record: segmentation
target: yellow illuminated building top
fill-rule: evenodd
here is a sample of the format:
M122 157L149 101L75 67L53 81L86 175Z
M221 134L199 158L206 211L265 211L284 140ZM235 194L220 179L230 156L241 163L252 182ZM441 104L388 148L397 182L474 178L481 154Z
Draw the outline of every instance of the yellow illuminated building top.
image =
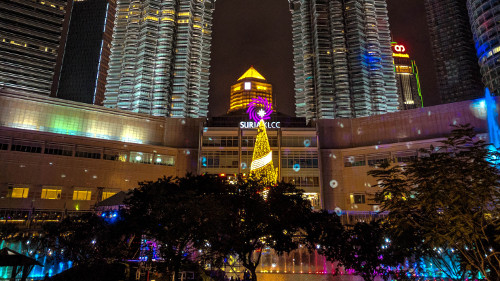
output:
M252 66L236 81L244 80L242 79L250 78L262 80L267 80Z
M272 91L272 85L265 82L266 80L252 65L237 81L237 83L231 86L230 109L229 107L228 113L244 109L246 109L253 98L260 97L266 98L272 105L273 110L275 109L273 104Z

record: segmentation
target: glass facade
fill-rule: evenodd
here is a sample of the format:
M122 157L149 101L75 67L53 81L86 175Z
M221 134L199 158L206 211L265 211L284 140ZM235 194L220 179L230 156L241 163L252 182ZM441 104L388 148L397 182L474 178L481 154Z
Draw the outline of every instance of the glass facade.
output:
M448 103L478 98L484 96L483 86L475 53L472 34L467 13L466 0L425 0L425 6L427 15L427 19L438 83L438 90L443 103Z
M485 86L489 88L494 95L500 95L500 2L497 0L467 0L467 6L474 40L481 72Z
M305 192L315 207L319 207L321 203L320 188L320 174L319 155L315 128L306 127L299 129L268 129L267 132L269 144L272 152L272 162L274 167L278 169L278 179L295 184ZM236 127L231 128L225 127L205 127L202 133L198 170L202 174L206 173L217 175L223 173L228 176L243 174L249 175L256 139L257 129L249 129L241 130Z
M290 5L292 17L296 110L296 115L300 117L324 119L361 117L397 111L398 107L397 91L393 63L386 0L291 0Z
M18 92L0 91L0 126L12 128L84 137L133 143L189 148L198 148L198 134L197 129L200 123L200 119L169 119L140 115L94 106L77 103L73 103L51 98L40 99L35 96ZM49 148L48 153L68 153L54 151L62 148ZM28 149L22 148L23 144L19 144L19 149ZM30 149L36 149L31 143Z
M395 69L398 93L399 105L399 110L405 110L418 108L423 106L420 84L418 69L414 60L411 60L409 54L405 53L406 49L403 45L398 45L394 41L393 45L394 69Z
M198 1L192 0L119 0L117 4L117 8L105 96L104 106L157 116L184 117L206 117L208 112L208 94L212 21L215 0Z
M60 98L91 104L103 105L105 87L110 51L116 4L116 0L81 0L79 1L74 1L71 13L71 19L70 23L59 85L56 96Z
M73 1L63 0L40 1L26 0L1 0L0 5L0 87L6 87L24 90L48 96L56 92L65 44L69 15Z

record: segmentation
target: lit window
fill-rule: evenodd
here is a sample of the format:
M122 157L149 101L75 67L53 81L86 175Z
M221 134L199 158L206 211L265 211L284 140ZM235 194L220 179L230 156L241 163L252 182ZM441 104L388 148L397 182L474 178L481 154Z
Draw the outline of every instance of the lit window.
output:
M365 195L363 194L350 194L350 198L351 204L365 204Z
M103 192L102 195L102 200L104 200L116 194L116 192Z
M73 200L91 200L91 191L83 190L75 190L73 194Z
M174 166L175 161L173 156L163 155L158 154L158 155L155 156L155 159L154 164L157 165Z
M62 190L60 189L44 189L46 188L42 189L41 198L42 199L61 199L61 194Z
M29 188L13 188L12 191L11 197L14 198L27 198L28 196Z
M244 89L247 90L251 90L251 82L245 82L244 85Z

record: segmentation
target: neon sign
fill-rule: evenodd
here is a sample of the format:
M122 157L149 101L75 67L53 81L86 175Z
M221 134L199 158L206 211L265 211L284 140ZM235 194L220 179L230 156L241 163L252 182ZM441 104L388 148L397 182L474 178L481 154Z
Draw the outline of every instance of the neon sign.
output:
M258 128L258 122L247 122L243 121L239 123L241 129ZM277 129L281 128L281 122L264 122L266 129Z
M394 45L393 48L394 52L399 53L405 53L406 51L406 49L404 45L403 45L397 44L399 45Z
M268 102L267 98L258 97L251 100L251 101L248 105L247 113L249 114L249 118L254 121L246 122L244 121L240 122L240 128L244 129L253 128L257 128L260 121L270 119L273 112L272 108L272 104ZM276 129L280 128L280 122L264 122L267 129Z
M248 113L251 120L253 120L258 123L260 120L264 120L269 119L273 111L272 108L271 104L268 102L267 98L258 97L253 99L252 100L248 105L247 113Z

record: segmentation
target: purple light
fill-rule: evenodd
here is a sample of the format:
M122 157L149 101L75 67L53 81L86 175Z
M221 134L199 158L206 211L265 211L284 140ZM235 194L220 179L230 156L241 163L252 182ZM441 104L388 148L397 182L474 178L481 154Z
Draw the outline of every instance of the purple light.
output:
M249 114L250 119L251 119L258 123L260 120L264 120L269 119L273 111L272 109L272 105L268 102L267 98L258 97L253 99L252 100L248 105L247 113Z

